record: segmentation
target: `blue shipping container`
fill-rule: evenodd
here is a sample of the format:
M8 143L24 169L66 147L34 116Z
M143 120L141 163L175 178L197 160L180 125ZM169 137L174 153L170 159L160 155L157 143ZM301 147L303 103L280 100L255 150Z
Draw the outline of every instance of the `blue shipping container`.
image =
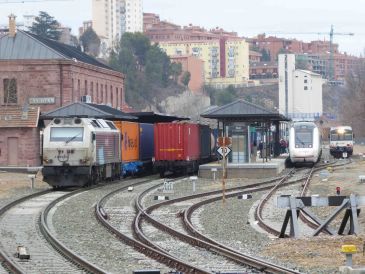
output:
M142 161L151 160L154 156L154 128L153 124L140 123L140 150L139 148L140 154L140 160Z

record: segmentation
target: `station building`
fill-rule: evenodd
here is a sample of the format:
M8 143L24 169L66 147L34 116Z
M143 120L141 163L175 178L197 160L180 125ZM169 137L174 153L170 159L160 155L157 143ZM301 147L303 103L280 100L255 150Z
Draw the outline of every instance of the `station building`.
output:
M35 114L49 111L76 102L82 101L92 103L108 105L119 110L125 105L124 92L124 75L112 69L106 65L80 51L74 47L63 44L53 40L46 39L28 32L16 29L15 15L10 15L9 20L9 29L4 32L0 39L0 129L1 133L0 140L0 166L36 166L40 164L39 149L39 138L32 134L32 138L23 132L33 131L29 127L37 129L39 125ZM15 162L13 155L18 155ZM28 148L38 148L35 151Z
M228 163L226 167L227 178L254 178L273 177L279 174L285 167L285 159L280 159L276 158L280 155L280 145L279 140L285 130L283 126L290 120L278 112L267 109L241 99L223 106L213 108L201 114L201 117L211 119L217 119L219 136L230 138L231 142L229 149L230 153L227 156ZM222 177L222 166L220 161L199 166L199 176L205 178ZM260 143L262 148L260 153L257 153Z

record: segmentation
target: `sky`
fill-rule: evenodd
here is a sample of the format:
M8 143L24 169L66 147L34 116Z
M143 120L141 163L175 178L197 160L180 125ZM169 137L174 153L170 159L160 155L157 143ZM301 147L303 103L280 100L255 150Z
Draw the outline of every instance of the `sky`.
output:
M304 1L286 0L262 0L258 1L234 0L143 0L144 12L151 12L160 15L161 20L166 20L181 25L194 24L210 29L218 26L226 30L237 32L240 36L251 37L261 33L306 41L317 40L329 40L329 34L332 24L334 27L334 32L339 34L334 35L334 42L340 44L339 51L358 56L364 55L365 43L365 1L353 0L308 0ZM18 21L22 20L23 13L38 15L39 11L46 11L63 25L71 27L73 33L77 35L77 29L81 26L83 21L92 20L92 0L61 0L57 1L47 0L21 0L25 3L13 3L19 0L0 0L0 25L7 24L9 14L13 13L18 16ZM354 36L342 35L347 33L354 33Z

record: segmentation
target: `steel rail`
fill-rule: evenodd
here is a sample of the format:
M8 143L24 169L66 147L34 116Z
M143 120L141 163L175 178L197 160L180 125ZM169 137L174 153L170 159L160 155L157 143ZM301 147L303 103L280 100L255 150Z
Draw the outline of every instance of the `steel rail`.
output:
M144 217L156 227L192 245L204 248L210 251L221 255L236 262L250 266L261 271L267 271L271 273L299 273L299 272L282 267L241 253L218 243L208 238L201 239L179 232L164 224L158 221L149 215L150 212L158 207L168 204L175 203L186 200L193 199L210 195L216 195L222 191L215 191L182 197L167 201L154 205L144 209L141 204L142 197L153 189L148 189L139 195L139 197L136 202L136 206L139 210L139 214L136 218L136 224L140 224L142 220L138 218ZM236 197L237 195L249 193L255 191L271 189L272 185L268 186L264 186L259 189L253 188L250 184L249 186L238 187L241 188L247 188L247 190L230 193L226 195L227 198L232 197ZM219 200L223 198L220 196L216 196L210 200ZM143 240L147 237L143 236ZM232 190L231 188L226 191Z
M12 272L10 273L21 274L25 273L21 266L13 260L11 259L12 257L11 255L7 254L7 252L3 250L2 246L0 244L0 259L5 267L6 268ZM16 200L9 203L4 206L0 209L0 217L13 207L19 204L28 200L48 193L52 191L53 190L45 190L39 192L28 195Z
M168 266L178 270L183 271L187 273L209 273L209 271L193 266L190 264L182 261L177 258L166 253L166 252L148 245L141 241L130 237L122 233L108 221L103 212L104 211L102 206L104 205L107 199L118 192L125 190L129 186L125 186L106 195L100 200L98 202L95 207L95 213L97 220L111 232L117 238L133 248L149 257L154 259ZM159 187L163 183L152 187L153 188ZM134 231L135 235L141 232ZM141 183L133 184L134 186Z

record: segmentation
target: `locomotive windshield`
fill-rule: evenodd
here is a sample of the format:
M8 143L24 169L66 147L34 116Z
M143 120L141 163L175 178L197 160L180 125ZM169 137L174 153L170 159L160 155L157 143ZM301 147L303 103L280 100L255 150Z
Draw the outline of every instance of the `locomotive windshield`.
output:
M352 130L344 129L346 130L340 130L342 131L336 130L332 130L331 133L330 137L331 141L352 141L353 137L353 135Z
M304 148L307 147L312 147L313 143L313 126L296 126L295 129L295 146Z
M73 141L83 141L83 133L84 129L80 127L70 127L66 128L52 127L51 130L50 141L53 142L61 142L63 141L67 143Z

